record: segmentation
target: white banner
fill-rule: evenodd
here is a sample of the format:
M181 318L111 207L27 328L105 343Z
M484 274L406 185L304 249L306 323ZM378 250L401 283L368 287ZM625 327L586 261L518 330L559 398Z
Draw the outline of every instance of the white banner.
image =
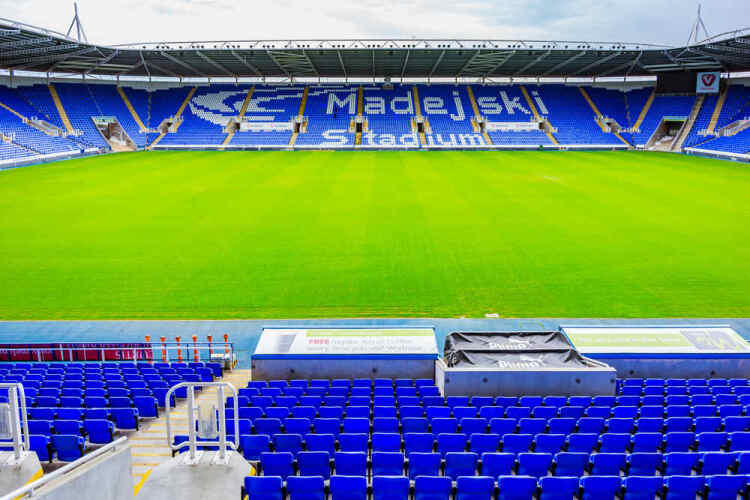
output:
M562 327L563 331L579 352L586 354L615 353L650 353L679 354L698 353L703 354L750 353L750 346L733 328L721 326L711 326L701 327L687 326L659 327Z
M718 72L700 72L697 74L696 93L702 94L705 93L710 93L714 94L719 93L720 73Z
M374 329L360 328L343 329L331 328L329 329L264 329L255 350L254 355L317 355L416 354L437 355L438 351L433 328Z

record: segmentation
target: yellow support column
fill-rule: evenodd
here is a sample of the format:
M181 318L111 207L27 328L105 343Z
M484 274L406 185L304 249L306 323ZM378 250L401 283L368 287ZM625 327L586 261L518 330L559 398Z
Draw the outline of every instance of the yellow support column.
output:
M535 118L539 121L543 120L542 119L535 106L525 86L521 85L520 88L524 97L532 112ZM554 145L559 145L559 143L552 133L548 128L545 128L545 133ZM550 123L547 121L548 125Z
M727 94L729 86L727 86L721 93L718 98L710 121L707 130L711 134L713 134L723 107Z
M596 117L604 116L600 112L595 104L587 92L583 87L579 86L579 90L595 114L595 120L600 127L603 132L606 132L606 127L601 120L596 120Z
M357 113L357 121L356 119L355 124L358 122L362 123L362 127L364 128L364 124L361 121L363 110L363 103L364 97L363 95L364 91L361 85L358 90ZM361 145L362 136L361 132L356 132L355 139L355 145Z
M48 86L51 95L57 109L59 115L68 133L73 133L74 129L69 119L55 87L50 83Z
M645 104L637 120L633 126L633 130L638 130L640 126L644 120L654 100L655 96L655 89L654 89Z
M140 132L146 132L147 128L137 113L123 89L117 85L117 90L121 97L124 103L130 112L133 118L140 128Z

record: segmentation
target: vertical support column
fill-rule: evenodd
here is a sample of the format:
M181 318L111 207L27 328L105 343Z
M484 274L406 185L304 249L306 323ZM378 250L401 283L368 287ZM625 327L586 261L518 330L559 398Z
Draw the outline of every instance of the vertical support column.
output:
M161 354L162 358L162 362L168 362L167 352L166 343L166 337L161 335L160 339L162 344Z
M146 335L145 338L146 344L151 344L151 337L150 335ZM153 363L153 349L151 348L147 348L150 349L152 354L151 357L146 360L150 363Z
M178 336L176 338L177 349L177 353L178 361L180 364L182 361L182 355L180 343L182 337Z
M197 344L197 335L193 335L192 337L193 343L193 356L194 362L199 362L199 356Z

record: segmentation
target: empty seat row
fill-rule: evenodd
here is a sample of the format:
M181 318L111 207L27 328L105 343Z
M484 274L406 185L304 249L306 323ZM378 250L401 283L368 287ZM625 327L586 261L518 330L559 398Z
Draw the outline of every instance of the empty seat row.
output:
M565 500L577 498L581 500L602 500L617 497L626 500L652 499L658 495L665 500L681 500L694 498L699 495L708 500L734 499L747 492L747 477L715 475L709 476L628 477L606 476L568 477L546 477L538 479L530 476L505 476L494 479L487 476L458 477L454 485L448 477L417 476L412 487L408 477L374 476L370 488L366 478L354 476L332 476L328 488L321 476L301 476L291 477L285 482L278 476L250 476L245 479L241 492L241 498L248 496L254 500L282 500L288 496L289 500L326 500L329 491L331 500L367 500L371 490L373 500L518 500Z

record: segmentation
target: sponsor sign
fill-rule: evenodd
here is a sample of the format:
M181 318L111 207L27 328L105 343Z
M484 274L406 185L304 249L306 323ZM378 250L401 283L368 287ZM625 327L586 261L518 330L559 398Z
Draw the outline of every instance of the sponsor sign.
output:
M719 72L700 72L697 74L696 93L719 93L720 74Z
M709 354L750 353L750 345L731 328L723 326L687 327L562 327L564 332L580 353L626 353Z
M320 355L394 355L413 354L437 356L438 353L434 330L430 328L376 329L340 328L336 329L264 329L253 355L298 355L314 357Z

